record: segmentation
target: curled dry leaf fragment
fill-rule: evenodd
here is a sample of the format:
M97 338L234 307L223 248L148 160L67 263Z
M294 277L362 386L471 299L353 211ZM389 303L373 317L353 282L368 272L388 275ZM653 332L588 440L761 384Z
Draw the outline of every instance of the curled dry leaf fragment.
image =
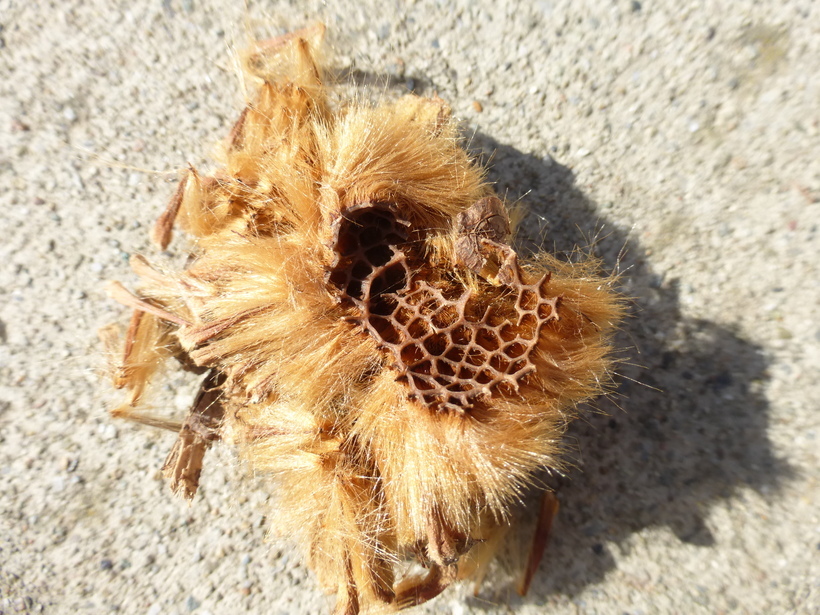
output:
M180 431L163 470L174 492L194 498L206 451L217 439L233 445L253 468L274 478L280 522L301 544L306 559L323 585L337 592L337 613L403 608L426 601L472 571L464 555L481 549L486 560L508 526L512 508L540 470L560 470L561 435L579 403L599 394L609 380L612 333L623 313L612 279L596 275L594 263L566 264L544 254L525 260L511 247L508 210L484 179L484 173L459 145L457 128L444 101L410 96L377 104L333 104L317 57L324 28L315 27L258 46L245 57L245 69L258 88L227 139L222 166L210 177L189 168L156 226L154 240L165 249L176 226L193 241L186 267L154 266L141 256L131 261L142 283L133 294L115 283L111 297L135 310L114 371L114 384L130 393L114 414ZM169 423L141 412L145 391L170 358L205 377L187 417ZM404 561L416 560L427 574L397 578ZM550 517L536 542L545 544ZM528 584L537 554L528 568Z

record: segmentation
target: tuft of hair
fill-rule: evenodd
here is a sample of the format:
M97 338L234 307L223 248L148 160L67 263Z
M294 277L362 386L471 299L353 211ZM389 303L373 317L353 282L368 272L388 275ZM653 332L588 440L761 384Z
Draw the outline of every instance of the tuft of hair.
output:
M114 375L115 385L128 391L128 401L113 413L138 419L142 393L168 359L175 356L187 369L210 373L182 426L180 445L166 464L175 491L183 478L189 498L195 493L202 455L212 440L228 441L256 469L276 479L279 526L296 538L323 586L337 592L337 613L401 609L434 597L465 572L474 545L496 544L507 528L513 508L542 469L561 470L561 436L583 402L606 391L611 382L612 335L625 310L612 278L598 275L598 263L565 264L546 254L521 259L509 244L510 214L485 180L485 173L460 146L458 129L444 101L408 95L391 102L334 104L318 58L324 27L317 26L254 46L242 59L255 92L224 143L219 170L206 177L191 167L185 174L153 233L163 249L177 227L189 237L191 256L185 268L155 267L139 256L132 263L142 282L134 294L114 285L111 296L135 310ZM413 558L428 570L425 576L397 579L399 563Z

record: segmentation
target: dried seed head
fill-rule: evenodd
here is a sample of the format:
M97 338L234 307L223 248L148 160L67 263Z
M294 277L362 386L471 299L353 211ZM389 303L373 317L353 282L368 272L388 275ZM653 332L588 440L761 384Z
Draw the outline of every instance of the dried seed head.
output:
M600 393L608 378L611 333L623 310L609 279L596 276L589 265L568 265L544 255L527 262L509 246L510 224L506 209L459 143L444 101L410 96L375 106L354 103L336 107L321 80L316 48L323 29L312 28L257 47L246 59L247 71L262 84L227 138L224 165L208 178L190 168L157 224L155 240L164 249L176 224L195 240L189 261L183 268L155 268L140 258L132 262L143 284L134 294L115 284L111 296L136 310L113 381L130 395L114 413L155 425L175 426L180 436L164 468L175 491L194 497L203 455L216 439L234 444L255 469L276 477L281 515L276 525L298 538L322 585L338 591L337 611L351 614L373 608L402 608L433 598L454 580L464 555L478 544L496 544L514 504L539 470L560 468L560 436L578 403ZM186 418L165 424L140 412L144 392L169 357L177 358L184 368L208 375ZM429 570L427 576L396 580L398 562L409 555Z

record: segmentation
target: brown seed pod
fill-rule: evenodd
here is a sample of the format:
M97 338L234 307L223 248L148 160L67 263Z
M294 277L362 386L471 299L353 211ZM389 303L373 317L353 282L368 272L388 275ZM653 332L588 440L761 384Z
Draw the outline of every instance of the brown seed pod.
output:
M245 68L259 88L229 135L222 167L209 178L189 169L153 232L156 243L165 248L176 224L192 239L191 258L183 269L153 267L141 256L131 261L142 282L135 294L115 283L111 296L135 310L115 373L115 385L130 392L127 401L114 414L179 429L179 437L163 469L175 492L194 498L205 452L217 439L233 444L255 469L275 475L283 514L322 585L337 591L337 613L403 608L424 602L470 571L464 556L473 549L493 550L510 519L512 508L540 470L560 470L561 435L579 403L601 393L610 377L611 334L623 313L611 279L595 275L595 263L570 265L543 254L523 260L509 244L510 224L506 208L485 181L483 172L459 145L457 129L443 100L411 96L379 104L332 104L316 57L324 28L315 27L260 45L245 57ZM139 414L144 391L169 357L206 376L189 413L179 424L164 423ZM412 558L428 569L425 576L396 579L398 563ZM543 548L557 501L546 501L536 550Z

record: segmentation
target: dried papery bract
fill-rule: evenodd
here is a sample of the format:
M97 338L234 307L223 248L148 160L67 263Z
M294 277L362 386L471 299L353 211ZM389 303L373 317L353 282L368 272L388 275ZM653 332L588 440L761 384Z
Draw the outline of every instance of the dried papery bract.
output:
M112 296L135 310L115 376L116 385L129 391L128 400L114 413L157 424L139 412L144 391L167 359L175 356L185 368L207 374L187 417L172 425L180 435L163 469L174 491L193 499L205 451L216 439L232 443L255 469L275 477L280 524L300 541L306 558L323 585L337 592L337 613L403 608L426 601L475 568L467 559L486 561L508 525L512 508L542 469L560 469L561 435L579 403L601 393L610 377L610 336L623 311L610 279L598 277L592 264L570 265L543 255L525 261L510 246L508 212L460 144L444 101L410 96L379 104L332 105L317 56L323 28L317 27L257 46L244 59L256 92L227 138L221 167L209 177L189 168L156 227L153 238L164 249L176 224L191 238L191 256L186 267L151 266L143 257L132 260L142 284L134 294L115 284ZM409 558L427 568L427 574L397 579L398 566Z

